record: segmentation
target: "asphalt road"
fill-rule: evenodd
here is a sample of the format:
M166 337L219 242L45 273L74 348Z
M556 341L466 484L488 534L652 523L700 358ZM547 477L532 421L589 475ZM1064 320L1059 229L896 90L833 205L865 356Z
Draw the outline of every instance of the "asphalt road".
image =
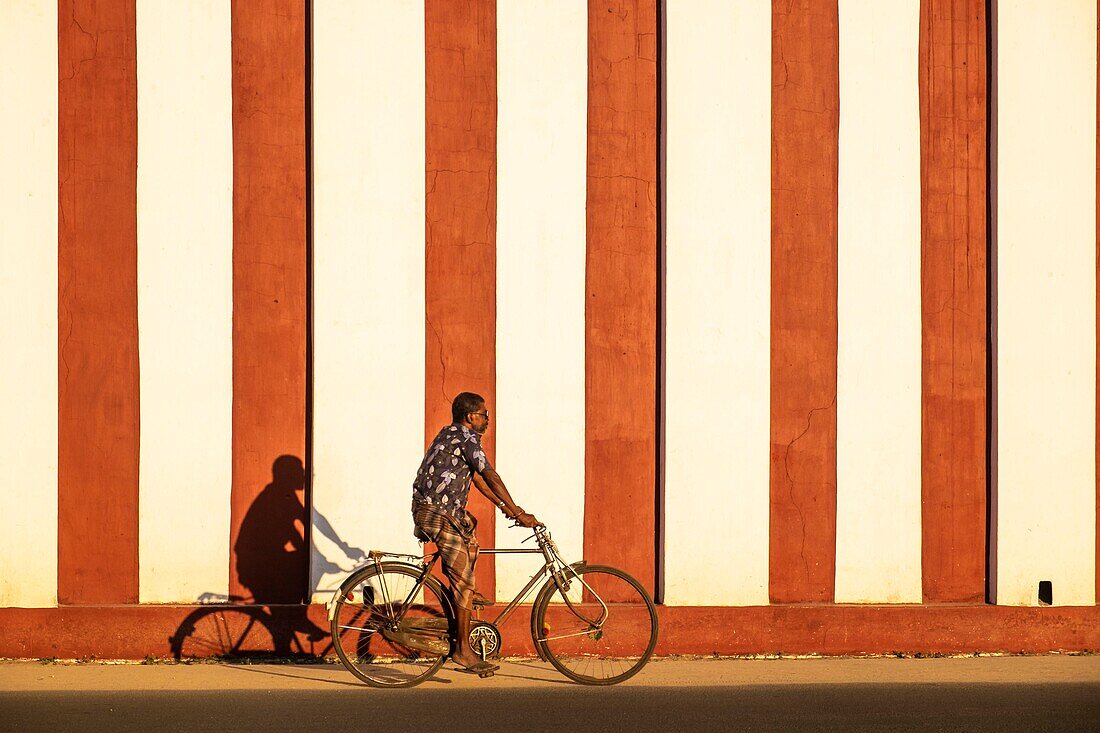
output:
M824 660L655 662L634 680L613 688L588 688L566 682L549 670L525 663L506 665L499 676L485 681L449 670L422 686L407 690L377 690L360 686L337 666L251 667L217 665L122 667L24 665L16 668L0 664L0 731L279 731L496 731L878 731L1100 731L1100 657L1061 660L1048 658L967 660Z
M742 688L703 688L519 689L375 691L371 690L187 691L0 693L0 723L5 731L219 731L375 731L424 733L452 729L459 731L765 731L1100 731L1100 686L1086 685L851 685L770 686Z

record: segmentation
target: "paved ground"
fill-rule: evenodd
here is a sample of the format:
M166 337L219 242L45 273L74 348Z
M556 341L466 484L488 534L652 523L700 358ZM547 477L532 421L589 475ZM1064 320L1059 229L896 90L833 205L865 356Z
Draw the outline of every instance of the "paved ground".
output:
M506 662L496 677L484 680L448 668L419 688L389 691L365 688L337 665L148 665L0 663L0 731L312 731L316 730L439 731L464 710L486 731L668 731L695 730L1100 731L1100 656L1056 656L911 659L655 660L633 680L613 688L587 688L567 682L546 664L523 661Z

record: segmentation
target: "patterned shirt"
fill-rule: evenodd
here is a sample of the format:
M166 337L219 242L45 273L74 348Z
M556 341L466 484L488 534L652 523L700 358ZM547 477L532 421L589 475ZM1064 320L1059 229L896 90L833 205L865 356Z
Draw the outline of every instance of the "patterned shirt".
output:
M460 518L464 516L469 490L474 472L480 473L492 467L482 448L479 434L465 426L453 423L442 429L432 442L426 453L413 484L413 501L438 507L453 516Z

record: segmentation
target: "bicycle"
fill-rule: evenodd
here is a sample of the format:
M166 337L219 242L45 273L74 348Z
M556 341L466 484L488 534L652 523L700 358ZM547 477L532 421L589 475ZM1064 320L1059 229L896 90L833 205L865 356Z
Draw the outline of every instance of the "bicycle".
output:
M530 633L537 654L569 679L587 685L608 685L620 683L640 672L652 655L657 641L658 619L655 606L647 590L626 572L607 566L564 562L547 528L539 525L524 542L535 539L537 548L481 549L484 554L543 554L544 564L493 621L472 620L469 636L471 648L484 659L499 656L503 643L499 627L547 576L531 605ZM432 574L440 553L421 556L371 550L367 565L350 574L328 604L333 646L341 662L355 676L372 687L411 687L432 678L452 652L454 641L454 602L449 590Z

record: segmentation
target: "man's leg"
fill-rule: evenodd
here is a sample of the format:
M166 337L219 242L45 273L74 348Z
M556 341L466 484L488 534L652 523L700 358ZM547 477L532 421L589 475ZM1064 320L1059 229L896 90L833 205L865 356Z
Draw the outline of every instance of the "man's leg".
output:
M471 623L472 607L472 602L474 595L474 572L478 551L476 540L472 540L467 546L467 567L460 573L468 579L467 586L455 594L456 606L456 649L451 659L464 666L470 666L482 661L469 647L469 635Z
M435 535L435 541L443 561L443 570L449 581L455 605L456 618L455 623L455 650L451 657L455 662L465 667L481 666L496 669L497 665L485 665L480 658L473 653L469 646L469 635L471 623L472 602L474 594L474 569L476 562L478 546L476 540L472 534L473 527L469 525L467 534L445 527Z
M456 648L452 658L456 663L468 667L479 664L491 671L499 668L498 665L488 663L473 652L469 645L469 637L474 594L474 573L478 552L478 546L475 540L467 544L466 569L462 574L465 581L460 590L455 593L456 609Z
M459 606L456 609L456 650L452 657L456 662L468 667L482 660L469 649L468 643L471 621L471 608Z

